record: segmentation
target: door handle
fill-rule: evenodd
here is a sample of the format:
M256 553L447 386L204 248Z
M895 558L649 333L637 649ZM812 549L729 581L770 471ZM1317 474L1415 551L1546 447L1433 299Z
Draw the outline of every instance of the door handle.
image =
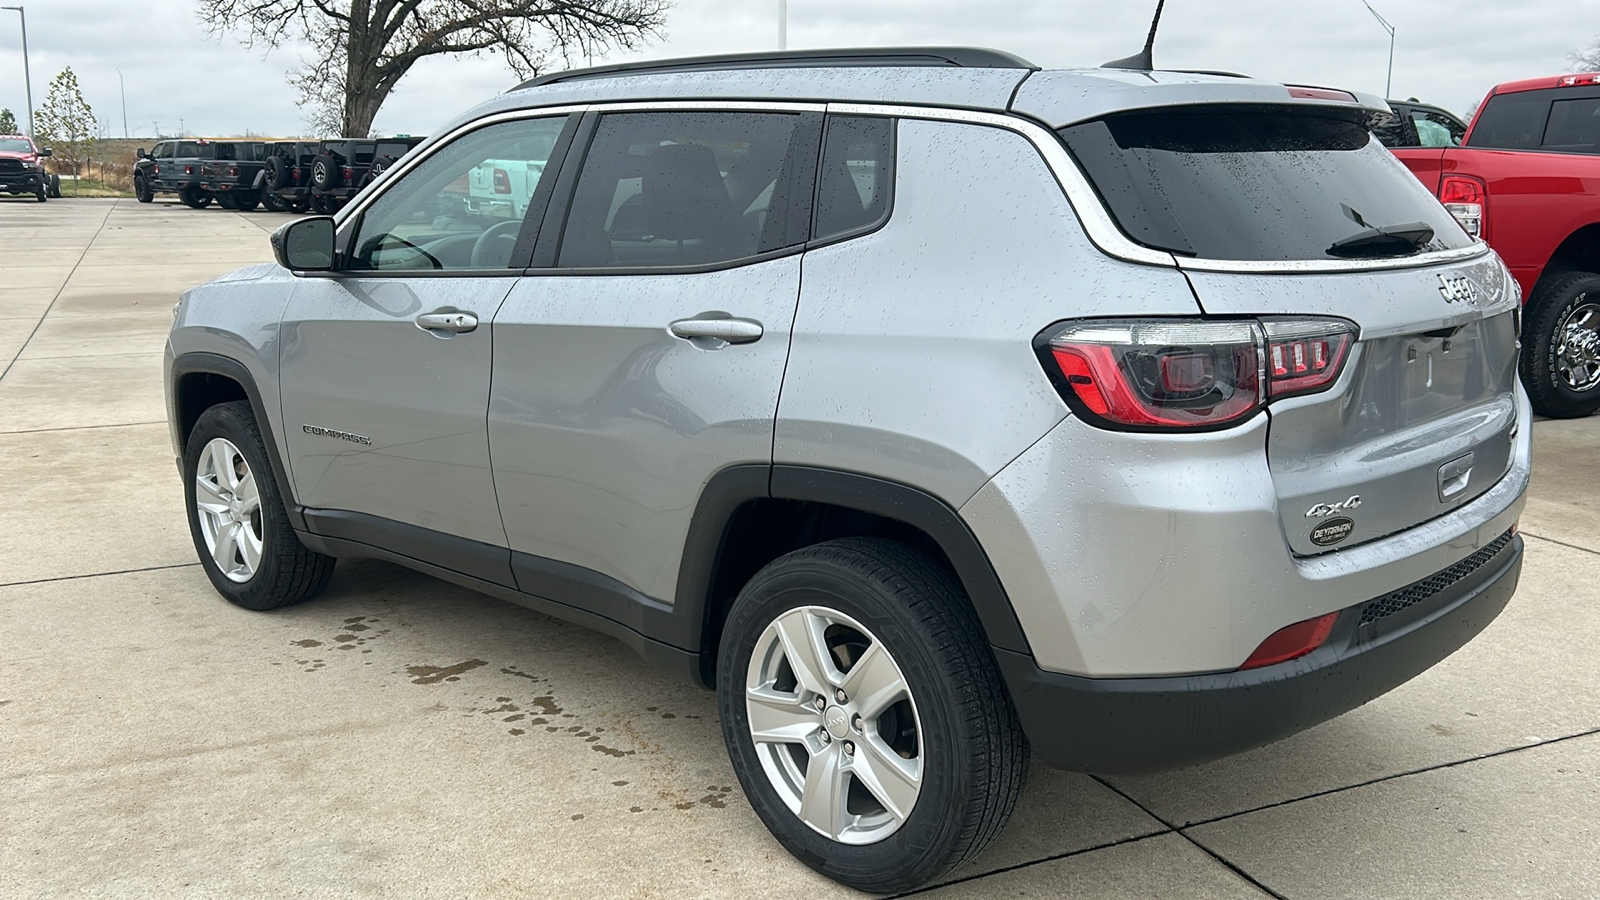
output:
M451 333L466 333L475 330L478 325L478 319L473 313L456 311L430 313L419 315L415 320L418 327L428 331Z
M668 328L675 337L691 340L698 338L719 340L731 344L750 343L760 339L765 331L758 321L733 317L719 313L702 313L698 317L674 321Z

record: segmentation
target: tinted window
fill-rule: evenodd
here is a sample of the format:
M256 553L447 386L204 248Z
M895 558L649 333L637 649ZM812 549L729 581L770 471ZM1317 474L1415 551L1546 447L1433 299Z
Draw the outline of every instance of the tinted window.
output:
M656 266L699 265L737 259L802 243L806 236L821 116L810 114L752 112L615 113L601 117L581 171L560 246L558 265L565 267Z
M817 186L814 237L823 238L875 226L883 221L889 211L893 177L893 144L894 120L870 117L829 116Z
M155 157L166 158L171 158L174 145L170 142L163 142L156 145L151 155Z
M1543 136L1550 103L1548 92L1530 91L1492 96L1479 114L1468 146L1502 149L1534 149L1538 147Z
M1458 121L1440 112L1421 109L1411 109L1410 114L1419 139L1419 146L1433 148L1458 146L1465 132L1465 127Z
M176 156L180 158L194 158L199 156L199 143L191 141L181 141L176 143Z
M383 192L363 213L348 266L354 269L506 269L524 220L567 117L508 121L476 130L439 149Z
M1397 115L1387 115L1378 123L1372 126L1371 130L1374 136L1386 147L1395 148L1416 146L1416 142L1411 136L1405 122Z
M1393 240L1349 243L1382 228L1424 222L1434 234L1420 246L1421 251L1469 246L1471 241L1439 203L1403 165L1377 142L1361 121L1308 112L1222 111L1212 109L1156 111L1119 116L1062 129L1060 133L1123 230L1136 242L1184 256L1244 260L1310 260L1414 253L1418 247L1395 248Z
M1556 101L1552 103L1543 143L1545 148L1574 152L1595 153L1600 142L1600 98L1576 98Z

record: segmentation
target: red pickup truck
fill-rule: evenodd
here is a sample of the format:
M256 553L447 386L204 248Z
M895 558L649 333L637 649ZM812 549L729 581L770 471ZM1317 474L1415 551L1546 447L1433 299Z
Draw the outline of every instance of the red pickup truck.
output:
M1394 152L1439 198L1468 232L1486 240L1505 260L1521 286L1525 298L1521 375L1538 414L1566 418L1588 415L1600 407L1600 74L1579 74L1525 80L1496 86L1482 103L1459 146L1392 148Z

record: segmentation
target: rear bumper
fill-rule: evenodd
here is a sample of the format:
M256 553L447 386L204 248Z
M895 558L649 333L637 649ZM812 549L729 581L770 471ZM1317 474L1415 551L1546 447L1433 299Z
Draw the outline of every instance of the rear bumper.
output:
M1327 643L1306 657L1254 670L1172 677L1095 679L1042 671L1028 655L994 650L1025 729L1041 761L1056 768L1107 773L1149 772L1202 762L1262 746L1311 727L1374 699L1438 663L1480 633L1507 605L1517 585L1522 563L1523 539L1513 536L1442 572L1342 612Z

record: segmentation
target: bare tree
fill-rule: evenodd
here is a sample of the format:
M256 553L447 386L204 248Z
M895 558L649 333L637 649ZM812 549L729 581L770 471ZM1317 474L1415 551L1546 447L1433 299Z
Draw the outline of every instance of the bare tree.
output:
M1597 40L1587 48L1570 54L1568 58L1574 72L1595 72L1600 71L1600 39Z
M661 33L671 0L199 0L200 16L213 33L241 32L246 45L274 48L290 41L310 44L311 56L290 79L314 129L354 137L368 136L381 105L412 66L426 57L443 54L494 54L503 56L514 72L523 77L541 71L552 52L564 60L620 49L632 49Z

